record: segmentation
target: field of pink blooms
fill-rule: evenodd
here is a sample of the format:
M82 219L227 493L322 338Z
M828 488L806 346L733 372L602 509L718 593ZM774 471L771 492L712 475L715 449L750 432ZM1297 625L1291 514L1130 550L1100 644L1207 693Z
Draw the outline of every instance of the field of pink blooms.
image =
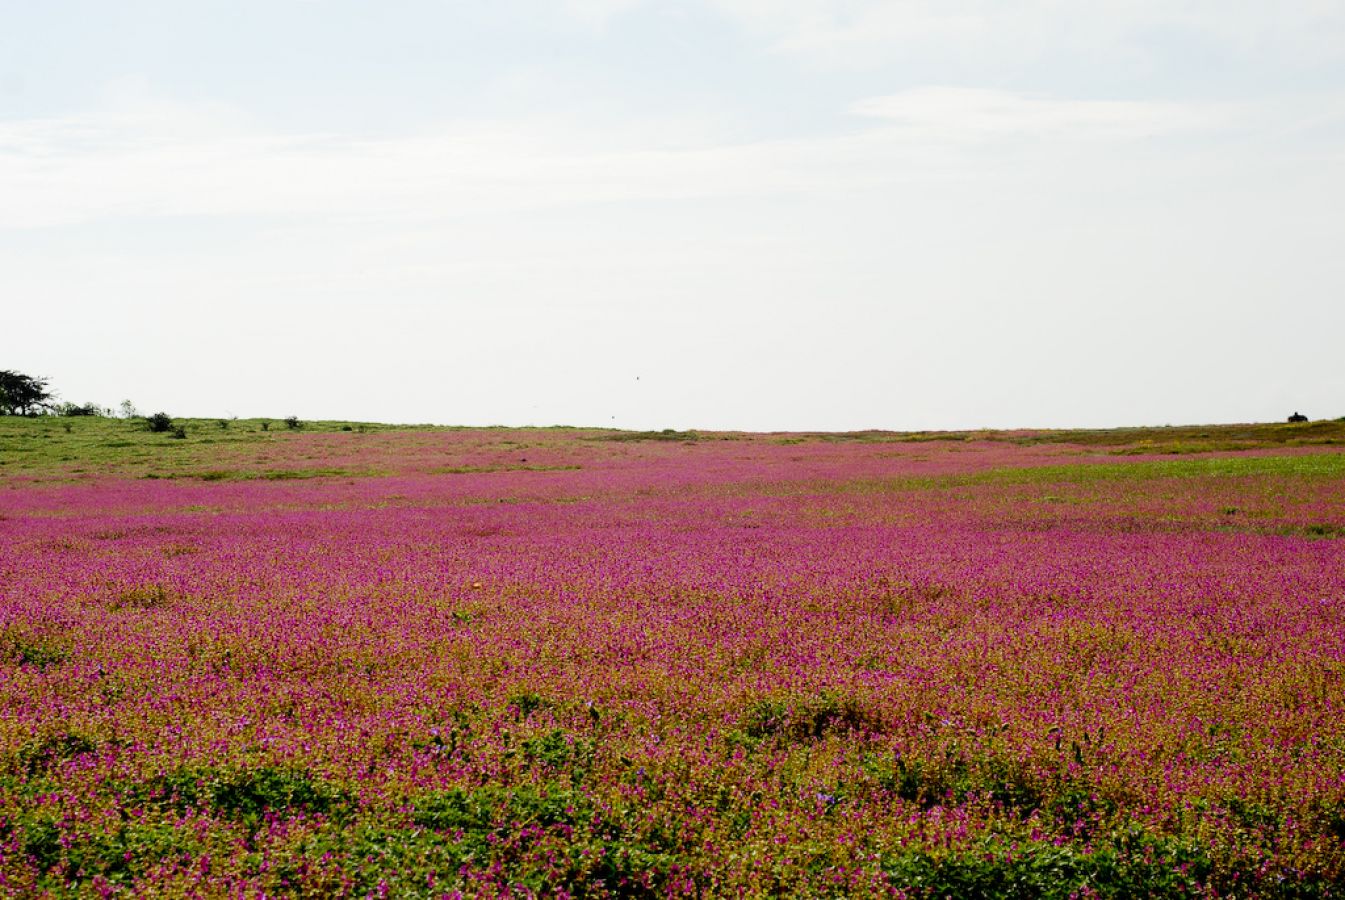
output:
M1332 897L1345 877L1345 454L1329 445L1161 454L994 434L949 441L767 435L621 435L582 430L272 433L252 444L201 445L157 469L148 435L146 457L87 465L69 454L44 466L0 467L0 895L225 897L1048 896Z

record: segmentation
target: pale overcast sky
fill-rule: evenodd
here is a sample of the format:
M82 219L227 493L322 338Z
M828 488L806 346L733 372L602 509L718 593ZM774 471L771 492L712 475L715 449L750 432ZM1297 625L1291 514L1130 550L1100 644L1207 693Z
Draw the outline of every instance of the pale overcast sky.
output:
M63 398L189 415L263 415L415 422L784 429L1094 426L1281 419L1298 408L1312 417L1345 416L1345 4L1337 0L569 0L308 0L45 0L0 3L0 367L49 376Z

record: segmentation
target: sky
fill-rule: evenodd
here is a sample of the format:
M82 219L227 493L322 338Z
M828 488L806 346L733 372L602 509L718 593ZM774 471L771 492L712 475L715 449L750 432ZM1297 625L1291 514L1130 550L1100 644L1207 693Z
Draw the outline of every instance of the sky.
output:
M1335 0L465 0L48 0L0 6L0 367L47 377L63 399L189 416L290 416L395 422L775 430L1094 427L1281 420L1297 409L1314 418L1345 416L1345 4Z

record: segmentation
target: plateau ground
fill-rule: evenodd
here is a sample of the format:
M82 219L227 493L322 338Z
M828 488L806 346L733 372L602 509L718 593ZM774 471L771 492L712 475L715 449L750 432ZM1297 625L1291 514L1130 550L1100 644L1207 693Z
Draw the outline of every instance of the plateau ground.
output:
M1341 896L1345 845L1345 422L1042 432L783 434L408 427L190 419L181 438L98 417L0 418L0 892L19 895L236 896Z

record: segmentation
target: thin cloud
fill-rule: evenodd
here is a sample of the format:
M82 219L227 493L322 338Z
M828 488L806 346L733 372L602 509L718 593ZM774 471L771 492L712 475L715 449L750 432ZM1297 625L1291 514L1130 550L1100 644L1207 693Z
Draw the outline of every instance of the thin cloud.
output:
M1147 34L1181 35L1214 45L1236 56L1260 60L1272 57L1298 66L1340 60L1345 41L1345 6L1323 0L1286 0L1276 3L1230 3L1225 0L1095 0L1087 4L1064 5L1050 0L705 0L708 6L770 41L775 51L822 65L843 68L882 66L897 59L934 58L984 66L1037 59L1065 50L1142 65L1137 38Z
M0 124L0 191L8 200L0 209L0 228L39 228L120 217L203 215L312 215L358 218L417 220L609 203L845 191L898 180L947 176L951 162L897 137L879 124L853 132L798 139L741 142L705 140L699 146L668 148L650 140L648 126L593 128L561 118L458 122L428 134L374 138L334 134L283 134L205 127L199 114L167 108Z
M860 116L882 119L915 135L938 140L988 140L1009 137L1030 137L1089 140L1132 139L1207 127L1227 122L1229 111L1215 107L1161 102L1098 100L1063 100L995 90L952 87L925 87L858 101L849 110Z

